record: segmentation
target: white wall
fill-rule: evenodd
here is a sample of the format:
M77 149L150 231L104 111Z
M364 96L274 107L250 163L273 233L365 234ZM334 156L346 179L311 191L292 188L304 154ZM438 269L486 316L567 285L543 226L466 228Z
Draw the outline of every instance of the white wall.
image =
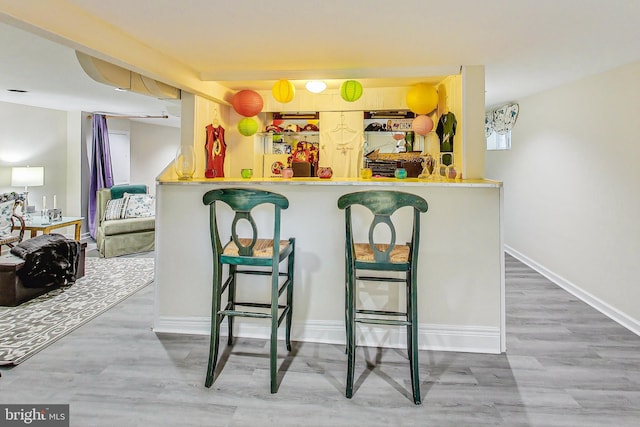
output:
M504 181L505 203L505 244L509 250L566 288L636 332L640 334L640 296L638 255L640 251L640 193L637 187L640 182L640 144L638 138L640 134L640 61L632 64L520 100L520 115L512 133L512 149L508 151L490 151L486 158L486 177Z
M67 195L71 195L80 194L83 190L83 183L81 177L83 168L88 166L84 152L82 133L83 125L83 112L79 111L67 112L67 158L66 183ZM66 197L63 209L64 214L70 216L80 216L83 211L82 206L82 199L77 197Z
M42 204L42 195L47 196L49 208L53 195L57 196L58 203L65 215L86 216L88 203L88 156L85 144L91 137L91 121L86 112L68 112L9 103L0 102L0 192L23 191L24 188L11 187L11 166L45 166L45 181L43 187L29 187L30 202L40 209ZM151 193L155 192L155 179L173 159L180 140L180 129L166 126L161 126L119 119L109 119L108 128L129 131L131 140L131 182L148 184ZM83 223L83 233L86 227Z
M110 130L108 131L109 140L109 147L111 159L113 182L114 185L121 185L131 183L131 159L130 132L126 131Z
M172 127L148 124L137 121L132 121L130 126L131 150L131 169L130 173L131 183L139 184L140 183L147 185L151 194L155 194L155 179L167 166L173 162L175 155L180 144L180 129Z
M30 204L35 205L37 210L42 208L42 196L46 195L48 200L52 200L54 193L60 206L65 212L67 206L63 203L67 197L66 185L67 179L67 112L21 105L17 104L0 102L0 192L23 192L24 188L11 187L11 166L44 166L44 186L29 188Z

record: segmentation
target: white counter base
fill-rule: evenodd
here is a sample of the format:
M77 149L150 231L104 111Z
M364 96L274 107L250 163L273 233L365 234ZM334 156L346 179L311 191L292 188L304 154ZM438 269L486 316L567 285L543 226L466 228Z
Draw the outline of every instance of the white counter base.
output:
M338 209L336 203L340 195L350 192L385 187L421 195L429 202L429 210L422 218L420 264L418 272L419 340L421 349L498 353L506 350L504 323L504 263L501 228L501 184L489 181L462 183L428 183L405 180L356 181L308 180L226 180L189 182L163 182L157 184L156 247L156 310L154 332L208 334L210 317L211 253L208 229L208 208L202 204L202 195L208 190L222 186L256 187L284 194L290 201L290 207L283 212L282 236L296 236L296 260L292 340L344 344L344 212ZM406 335L403 328L365 326L359 325L359 345L404 347ZM236 321L236 336L267 338L269 334L266 324L249 319ZM362 298L383 304L403 303L403 294L384 297L378 294L363 294Z

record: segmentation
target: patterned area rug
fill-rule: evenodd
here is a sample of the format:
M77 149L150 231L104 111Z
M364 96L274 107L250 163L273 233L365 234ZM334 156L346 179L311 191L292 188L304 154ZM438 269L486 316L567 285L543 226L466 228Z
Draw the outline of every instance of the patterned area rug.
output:
M154 273L154 258L113 258L107 259L86 257L85 276L69 287L56 289L15 307L0 307L0 365L17 365L64 336L125 299L152 282Z

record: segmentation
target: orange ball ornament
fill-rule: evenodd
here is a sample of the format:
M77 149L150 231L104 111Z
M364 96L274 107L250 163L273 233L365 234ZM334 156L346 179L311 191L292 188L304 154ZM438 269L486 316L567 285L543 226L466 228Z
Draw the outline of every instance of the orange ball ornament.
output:
M428 134L432 130L434 126L433 120L428 116L424 115L416 116L412 122L412 130L417 134L424 136Z
M234 109L240 115L247 117L251 117L261 113L263 106L263 99L258 93L252 90L241 90L233 96L231 102Z

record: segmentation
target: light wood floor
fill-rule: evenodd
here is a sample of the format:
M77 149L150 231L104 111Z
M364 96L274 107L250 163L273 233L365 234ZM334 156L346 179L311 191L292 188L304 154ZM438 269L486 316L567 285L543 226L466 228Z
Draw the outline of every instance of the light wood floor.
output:
M640 338L583 303L507 255L507 354L497 355L424 351L420 352L423 405L415 407L411 401L408 363L402 350L359 348L355 396L349 400L344 397L346 362L343 346L298 342L289 356L280 343L281 383L278 394L271 395L268 389L268 347L266 341L241 339L230 349L223 346L223 367L211 390L203 387L209 338L200 336L156 335L150 329L154 286L150 286L17 367L0 371L0 403L71 403L71 426L456 426L640 426Z

